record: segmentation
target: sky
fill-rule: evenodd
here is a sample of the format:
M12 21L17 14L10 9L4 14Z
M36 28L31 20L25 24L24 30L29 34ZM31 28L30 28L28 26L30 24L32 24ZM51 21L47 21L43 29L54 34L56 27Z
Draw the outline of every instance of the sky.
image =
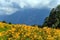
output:
M60 0L0 0L0 15L8 15L12 14L21 9L30 8L35 8L40 9L44 7L50 8L50 9L55 7L60 4Z
M30 19L28 19L30 16L33 16L32 19L34 18L34 15L36 15L37 17L40 17L38 18L37 21L36 18L34 20L31 21L33 25L36 20L36 24L41 24L37 22L41 22L42 23L43 21L38 19L42 17L42 19L50 14L48 14L52 8L54 8L58 5L60 4L60 0L0 0L0 20L7 20L8 22L9 20L11 21L14 18L13 16L16 16L15 19L18 18L17 21L22 15L24 18L21 18L24 22L21 22L21 23L26 23L27 22L28 25L29 23L31 24L30 21L26 21L26 20L30 20ZM31 12L32 15L29 15L29 14ZM16 23L19 23L19 21L18 22L16 21ZM27 19L27 15L29 15ZM12 21L14 23L14 20ZM25 20L24 18L26 18ZM40 16L37 16L40 15ZM26 12L25 11L26 10ZM30 10L28 11L28 10ZM37 11L35 12L35 11ZM19 16L17 17L17 16ZM39 12L40 11L40 12ZM25 13L24 12L25 12ZM44 15L45 14L45 15ZM24 15L24 16L23 15ZM42 16L41 15L42 15ZM11 17L12 16L12 17ZM24 20L23 19L24 19ZM26 21L26 22L25 22ZM34 22L33 21L34 21ZM41 21L42 21L42 22Z

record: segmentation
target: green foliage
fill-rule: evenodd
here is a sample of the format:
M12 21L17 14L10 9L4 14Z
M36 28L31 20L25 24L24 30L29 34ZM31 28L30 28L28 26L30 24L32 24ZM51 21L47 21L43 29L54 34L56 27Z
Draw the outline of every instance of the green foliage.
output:
M30 25L35 27L36 26L39 28L43 28L43 26L34 24L35 25Z
M2 21L4 23L8 23L6 21ZM12 24L10 21L8 24Z
M8 23L6 21L2 21L4 23Z
M44 26L46 26L54 28L60 28L60 5L56 6L58 7L52 9L48 18L47 16L43 25Z
M10 21L9 24L12 24Z

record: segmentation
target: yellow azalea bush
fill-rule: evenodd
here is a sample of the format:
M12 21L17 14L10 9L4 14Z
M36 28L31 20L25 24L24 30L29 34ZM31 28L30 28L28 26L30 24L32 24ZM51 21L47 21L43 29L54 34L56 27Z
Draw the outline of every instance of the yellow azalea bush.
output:
M37 27L39 26L32 26L21 24L9 24L0 22L0 40L60 40L60 29L55 29L47 27L39 28Z

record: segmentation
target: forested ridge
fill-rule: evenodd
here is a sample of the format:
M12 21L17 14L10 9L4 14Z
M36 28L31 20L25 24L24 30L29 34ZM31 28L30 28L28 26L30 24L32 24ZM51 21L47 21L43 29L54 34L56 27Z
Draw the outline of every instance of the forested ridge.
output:
M60 5L56 6L58 7L52 9L49 16L45 18L45 22L44 22L43 26L46 26L56 28L60 28Z

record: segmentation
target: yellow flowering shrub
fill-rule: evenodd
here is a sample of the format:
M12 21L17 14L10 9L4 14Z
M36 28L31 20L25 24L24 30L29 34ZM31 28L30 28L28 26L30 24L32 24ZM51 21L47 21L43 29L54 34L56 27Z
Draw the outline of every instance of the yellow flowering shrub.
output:
M60 40L60 29L55 29L46 27L40 28L37 27L39 26L32 26L21 24L9 24L0 22L0 40Z

